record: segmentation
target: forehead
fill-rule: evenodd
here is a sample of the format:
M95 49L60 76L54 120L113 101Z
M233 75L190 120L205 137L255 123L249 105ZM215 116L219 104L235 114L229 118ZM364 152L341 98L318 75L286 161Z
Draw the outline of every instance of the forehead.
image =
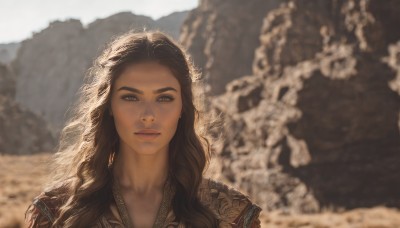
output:
M142 87L148 88L155 89L168 86L176 88L178 91L180 88L179 81L175 77L171 70L168 67L156 62L146 62L133 64L126 67L123 72L119 75L115 82L115 87L124 86L133 86L138 89Z

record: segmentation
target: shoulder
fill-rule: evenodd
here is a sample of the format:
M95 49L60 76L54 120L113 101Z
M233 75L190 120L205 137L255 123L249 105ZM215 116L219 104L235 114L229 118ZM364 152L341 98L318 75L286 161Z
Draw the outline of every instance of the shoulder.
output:
M206 206L210 208L219 218L222 224L219 225L223 226L224 224L230 227L234 224L234 227L258 227L259 220L258 218L261 208L252 202L248 196L242 193L236 189L225 184L208 178L203 178L202 182L199 189L199 198L202 203Z
M45 191L40 194L34 198L31 204L26 211L25 216L25 220L27 224L27 227L31 228L44 227L50 227L55 220L55 219L58 214L59 209L65 201L65 191L61 188L55 189L49 191Z

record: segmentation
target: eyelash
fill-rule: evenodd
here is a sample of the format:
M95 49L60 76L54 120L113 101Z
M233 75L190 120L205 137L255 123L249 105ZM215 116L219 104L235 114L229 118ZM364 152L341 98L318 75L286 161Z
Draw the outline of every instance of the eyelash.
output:
M137 97L133 95L125 95L120 98L126 101L135 101L137 100L128 99L126 98L135 98L137 99ZM166 98L170 100L167 101L160 101L163 102L171 102L175 99L173 97L169 96L161 96L160 98L159 96L159 100L161 98Z

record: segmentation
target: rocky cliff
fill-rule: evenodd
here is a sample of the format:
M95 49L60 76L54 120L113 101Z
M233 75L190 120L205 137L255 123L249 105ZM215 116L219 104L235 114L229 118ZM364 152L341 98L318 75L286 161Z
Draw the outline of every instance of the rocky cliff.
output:
M15 76L11 69L7 66L0 64L0 154L6 153L17 154L29 154L37 152L52 151L55 145L55 141L49 130L45 121L30 111L22 108L20 106L14 99L16 91L15 90Z
M366 207L381 205L400 207L399 161L400 157L399 110L400 106L400 31L397 27L400 20L400 2L395 0L383 2L376 0L352 0L318 1L294 0L265 3L259 2L256 8L246 11L254 2L238 2L230 4L229 9L242 8L230 16L232 24L227 23L226 29L215 25L226 23L224 16L228 10L222 1L201 1L200 8L191 13L183 28L186 33L180 37L202 65L212 91L220 92L227 82L225 93L213 98L212 109L217 113L223 113L225 125L223 143L214 147L220 163L216 172L222 172L221 178L244 190L266 210L279 209L301 212L315 212L328 208L332 209ZM242 14L254 19L248 24ZM249 37L257 37L257 41L250 42ZM232 56L239 58L237 62L231 61ZM242 46L252 50L243 51Z
M169 15L162 17L155 21L156 25L156 27L169 34L176 40L178 40L180 35L180 31L183 23L186 19L188 15L189 11L183 11L179 12L175 12Z
M269 0L271 1L257 0L249 1L245 3L239 0L228 1L218 0L200 0L199 7L189 13L188 17L182 27L182 32L180 38L181 43L188 48L188 50L192 55L193 60L202 72L208 85L207 92L213 95L222 94L225 90L225 85L229 82L238 78L252 73L252 64L254 57L254 50L260 45L259 38L260 30L262 23L264 17L269 10L275 8L280 4L281 0Z
M16 89L15 76L10 67L6 65L0 64L0 96L4 96L8 97L13 98L15 97Z
M0 63L7 64L11 63L15 58L16 56L16 54L20 46L20 43L14 42L16 43L8 43L0 44Z
M135 15L129 12L123 12L104 19L97 20L85 27L81 23L79 20L70 20L62 22L58 21L53 22L45 29L33 35L33 37L22 42L21 47L13 64L13 68L17 75L16 92L16 99L23 107L28 109L40 116L49 123L53 132L57 134L63 125L66 118L66 114L67 110L76 99L76 93L81 85L86 71L108 41L113 37L132 29L140 30L145 29L159 29L168 33L173 37L178 38L178 28L180 27L187 12L181 12L172 14L155 21L148 17Z

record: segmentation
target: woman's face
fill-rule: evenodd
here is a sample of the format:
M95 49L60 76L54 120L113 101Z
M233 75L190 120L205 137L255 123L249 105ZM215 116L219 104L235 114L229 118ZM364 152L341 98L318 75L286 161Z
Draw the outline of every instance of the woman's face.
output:
M176 131L182 108L181 88L179 83L169 68L156 62L145 62L128 66L117 79L113 86L111 101L111 111L114 118L114 123L120 139L120 149L135 153L142 154L147 154L166 153L170 142Z

